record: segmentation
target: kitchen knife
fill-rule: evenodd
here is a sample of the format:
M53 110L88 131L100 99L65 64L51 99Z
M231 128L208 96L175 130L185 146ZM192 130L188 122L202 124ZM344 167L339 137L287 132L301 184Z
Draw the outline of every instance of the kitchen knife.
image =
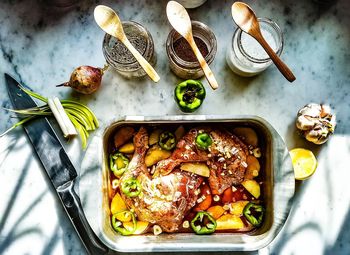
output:
M24 129L32 144L40 161L45 169L48 176L60 199L63 206L85 247L89 254L106 254L110 252L108 248L99 240L89 225L84 214L78 195L74 192L74 186L77 176L77 172L47 119L43 117L33 120L23 125ZM10 99L15 109L22 109L36 107L36 102L20 88L20 84L13 78L9 75L5 73L5 79Z

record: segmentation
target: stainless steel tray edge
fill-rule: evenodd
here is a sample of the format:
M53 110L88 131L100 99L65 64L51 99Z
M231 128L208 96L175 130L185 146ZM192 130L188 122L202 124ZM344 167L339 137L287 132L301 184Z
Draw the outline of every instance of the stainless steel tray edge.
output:
M88 221L96 234L107 246L114 250L121 252L171 251L242 251L257 250L269 244L277 235L283 226L289 214L294 193L294 174L288 151L282 139L273 127L265 120L257 116L241 115L212 115L208 116L202 115L181 115L177 116L162 116L158 117L146 116L126 116L125 118L114 121L109 125L105 125L104 133L98 132L91 142L83 160L80 176L79 189L83 207ZM273 202L274 206L272 227L267 232L257 236L252 236L241 234L226 234L238 241L237 243L223 241L223 234L207 236L194 236L189 240L187 235L178 234L176 235L167 235L167 237L143 236L121 237L117 240L113 240L105 233L108 228L103 221L103 210L108 210L108 208L103 208L103 198L100 192L106 192L106 185L101 182L106 179L102 177L103 172L101 168L103 155L102 138L109 128L120 123L141 123L145 122L162 123L174 121L183 122L231 122L235 120L246 120L258 122L266 127L273 136L272 143L273 148L278 154L273 163L274 169L281 169L278 171L274 171ZM176 242L165 242L168 240L176 240Z

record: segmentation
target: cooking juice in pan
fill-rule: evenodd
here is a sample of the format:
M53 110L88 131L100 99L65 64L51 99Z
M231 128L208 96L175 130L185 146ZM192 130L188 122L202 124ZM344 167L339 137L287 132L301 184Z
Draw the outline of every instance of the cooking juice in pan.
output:
M110 188L110 209L111 224L114 230L122 235L135 235L147 233L154 234L188 232L201 235L224 232L244 232L251 231L263 224L265 211L261 193L262 182L259 180L261 175L260 162L264 156L259 147L260 143L256 132L250 127L238 127L230 129L225 129L221 127L184 127L183 125L173 128L159 126L149 129L139 126L127 126L119 128L114 135L109 147Z

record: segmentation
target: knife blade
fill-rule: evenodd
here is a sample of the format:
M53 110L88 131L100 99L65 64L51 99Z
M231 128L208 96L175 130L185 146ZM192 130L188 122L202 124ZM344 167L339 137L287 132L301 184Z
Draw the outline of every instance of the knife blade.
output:
M23 125L23 127L33 146L35 151L60 199L65 210L89 254L105 254L109 253L109 249L99 240L89 225L84 214L79 197L74 190L74 185L77 177L77 173L74 166L69 158L62 145L47 119L47 117L37 118ZM13 78L9 75L5 73L5 79L10 99L15 109L22 109L35 107L37 106L33 99L22 90L20 84Z

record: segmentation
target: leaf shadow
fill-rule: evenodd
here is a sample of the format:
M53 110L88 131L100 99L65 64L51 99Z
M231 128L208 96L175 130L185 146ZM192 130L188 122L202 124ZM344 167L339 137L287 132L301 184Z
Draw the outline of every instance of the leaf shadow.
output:
M7 234L5 239L0 241L0 254L17 241L18 239L31 234L35 233L39 235L43 232L38 228L27 228L18 232L21 225L20 223L26 219L23 215L16 219L16 224L12 226ZM2 215L0 223L0 235L3 230L6 223L12 211L12 209L23 186L23 184L28 173L28 168L23 168L19 178L10 196L8 205L5 210L5 211ZM46 191L44 191L38 195L28 207L23 210L27 216L34 208L35 208L40 201L45 195ZM29 165L32 159L33 158L29 155L24 165Z

